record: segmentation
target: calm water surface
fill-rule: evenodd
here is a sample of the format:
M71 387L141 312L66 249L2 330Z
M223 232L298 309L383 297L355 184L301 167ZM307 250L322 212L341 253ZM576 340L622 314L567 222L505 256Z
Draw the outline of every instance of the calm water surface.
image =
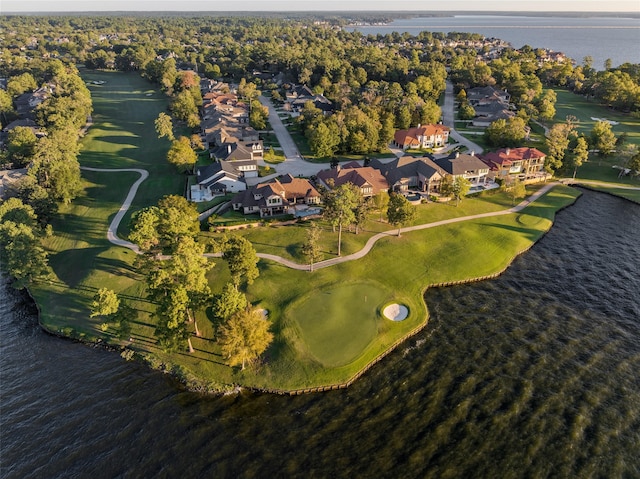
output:
M586 192L576 205L560 213L552 231L496 281L430 291L425 295L433 316L426 330L379 364L348 390L293 398L250 394L212 398L181 391L169 378L109 353L45 335L37 325L33 308L18 294L7 288L0 289L0 388L1 478L281 477L406 477L411 478L640 477L640 206L593 192Z
M420 31L478 33L488 37L499 38L508 42L516 49L526 45L536 48L546 48L562 52L580 64L587 55L593 57L593 67L603 71L606 58L611 60L614 67L626 62L633 63L640 63L640 18L574 17L552 17L481 15L456 15L448 17L423 17L395 20L386 26L357 26L357 30L365 34L387 34L394 31L408 32L416 36Z

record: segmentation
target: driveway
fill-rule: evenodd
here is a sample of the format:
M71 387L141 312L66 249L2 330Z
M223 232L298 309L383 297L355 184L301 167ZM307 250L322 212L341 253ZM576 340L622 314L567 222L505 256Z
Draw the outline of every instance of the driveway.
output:
M450 127L450 137L457 142L465 146L468 150L473 151L477 154L481 154L483 152L483 148L463 136L456 131L455 132L454 109L454 89L453 84L447 80L446 85L444 105L442 109L443 117L443 125Z
M271 101L262 95L258 97L261 104L267 107L269 111L269 121L281 147L285 158L284 162L274 165L268 165L275 169L279 175L288 173L294 176L300 176L309 177L316 174L319 171L328 167L328 164L317 164L306 161L302 158L291 136L279 117L275 108Z

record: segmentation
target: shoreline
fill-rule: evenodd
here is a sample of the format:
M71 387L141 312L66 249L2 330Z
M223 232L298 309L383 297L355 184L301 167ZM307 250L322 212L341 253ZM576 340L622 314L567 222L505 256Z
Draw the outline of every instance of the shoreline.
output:
M201 394L214 395L237 394L244 390L253 392L292 396L315 392L321 392L347 388L362 376L372 367L393 352L402 344L423 330L429 323L429 310L424 297L429 288L466 284L496 278L505 272L517 257L531 249L553 226L557 214L564 209L572 206L579 197L581 193L574 198L572 202L557 209L547 229L541 232L537 238L510 258L502 269L489 275L477 276L459 280L428 284L422 288L420 296L426 311L426 316L418 325L398 339L367 363L345 381L337 383L299 388L288 389L250 386L231 383L216 383L197 376L176 363L159 361L155 361L153 353L142 353L126 346L116 346L100 339L92 341L53 330L41 321L41 311L40 306L30 291L26 288L28 294L35 305L38 313L38 321L43 330L47 333L60 338L77 341L92 347L115 352L119 351L125 360L137 359L142 360L150 369L159 371L170 375L183 387L189 391ZM516 213L532 202L530 198L520 203L521 209L514 211L508 210L508 213ZM558 183L548 187L545 193Z

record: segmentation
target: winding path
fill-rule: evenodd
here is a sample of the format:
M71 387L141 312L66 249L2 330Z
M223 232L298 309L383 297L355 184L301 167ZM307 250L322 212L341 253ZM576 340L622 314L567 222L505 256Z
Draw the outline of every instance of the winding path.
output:
M135 172L140 174L140 178L133 183L124 201L108 228L107 235L108 240L113 244L131 249L137 254L141 254L139 247L135 244L117 237L117 231L118 227L124 216L130 207L133 200L141 183L147 179L149 175L148 171L144 169L110 169L86 167L80 166L81 170L100 172Z
M149 175L148 171L143 169L108 169L85 167L81 167L82 170L100 172L134 172L139 173L140 177L132 186L119 210L108 227L107 238L112 244L130 249L137 254L142 254L138 246L131 242L118 238L117 229L124 216L130 207L140 185ZM546 185L528 198L512 208L504 210L448 219L409 227L401 228L400 233L411 232L474 219L504 215L519 212L547 192L560 182L555 182ZM370 238L362 249L352 254L333 258L313 264L313 270L324 268L344 262L360 259L370 252L376 242L382 238L396 236L397 230L378 233ZM292 269L307 271L311 270L310 265L296 263L280 256L264 253L257 253L258 257L276 262ZM221 257L223 253L206 253L205 257Z

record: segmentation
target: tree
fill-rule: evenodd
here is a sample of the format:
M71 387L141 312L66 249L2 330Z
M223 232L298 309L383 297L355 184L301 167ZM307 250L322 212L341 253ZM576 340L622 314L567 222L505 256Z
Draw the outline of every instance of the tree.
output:
M173 129L173 125L171 117L167 113L161 112L154 122L155 128L159 138L167 137L171 141L175 140Z
M173 251L181 237L195 238L200 230L200 224L198 218L198 212L195 206L187 201L184 197L176 195L168 195L159 200L158 205L146 208L133 215L130 227L129 239L140 247L143 252L150 253L158 253L164 250Z
M37 141L36 135L31 128L19 126L10 131L8 134L7 143L7 148L9 159L19 167L27 165L31 160L35 152L35 148Z
M248 284L252 284L255 278L259 277L259 271L257 267L258 258L255 250L250 241L243 237L235 235L231 235L224 241L223 250L223 257L227 262L231 275L232 281L236 288L239 286L241 280L244 278Z
M574 128L573 123L569 121L565 123L560 123L555 125L550 128L546 136L546 146L549 152L545 161L545 168L550 174L562 167L565 155L570 142L569 137L573 134Z
M15 279L13 286L20 290L37 280L49 276L51 271L48 264L47 254L40 244L41 239L45 233L37 224L37 218L32 208L16 198L10 198L0 204L0 267Z
M302 254L308 259L310 266L310 271L313 271L314 263L321 259L322 255L318 242L320 237L320 229L314 221L306 231L306 239L301 248Z
M254 129L259 130L265 130L267 126L268 116L269 112L268 107L264 106L257 100L251 100L250 124Z
M7 92L13 97L23 94L23 93L36 90L38 86L32 74L27 72L26 72L19 75L9 78L7 85Z
M640 176L640 153L638 153L633 156L627 161L626 165L635 176Z
M160 244L160 238L158 230L158 226L160 221L160 212L157 206L152 206L135 213L132 217L129 236L129 240L138 245L143 252L153 252Z
M39 185L36 178L27 174L19 181L17 186L18 190L18 197L26 204L30 205L33 209L41 225L45 225L49 224L51 217L57 212L58 206L56 202L49 194L46 189Z
M610 155L615 150L616 142L616 138L610 123L606 121L597 121L592 129L590 137L591 141L591 145L593 149L597 150L600 157L605 157Z
M228 283L223 286L221 293L215 296L212 303L212 312L214 319L214 326L218 327L227 321L234 314L247 308L248 302L245 294L238 290L233 283Z
M515 201L520 198L524 198L526 194L526 188L525 184L518 179L517 178L511 187L510 187L509 191L509 195L512 199L512 205L515 205Z
M457 176L453 181L451 187L451 192L453 196L456 200L456 207L462 199L468 192L471 186L471 184L469 180L461 176Z
M355 227L355 234L359 234L359 229L367 220L370 213L372 209L372 202L365 198L361 194L359 201L357 205L354 209L354 218L353 223Z
M361 194L360 189L351 183L347 182L333 189L326 192L323 199L324 205L323 216L331 223L334 230L338 226L338 246L337 255L341 256L341 239L343 226L351 224L355 218L354 210L360 201Z
M220 329L220 335L219 342L223 355L228 359L231 366L241 365L244 371L247 362L251 362L261 355L271 343L273 339L273 335L269 330L270 324L262 315L258 310L242 310L233 315Z
M309 146L314 154L319 157L330 157L334 155L338 149L340 138L337 125L332 121L326 122L319 122L316 126L312 126L308 129L306 134L309 140Z
M471 120L476 116L476 112L472 105L466 101L460 105L458 112L458 117L462 120Z
M103 287L99 289L97 293L94 296L91 306L91 312L90 317L101 316L110 316L114 315L119 311L120 301L119 299L114 291Z
M398 226L398 231L397 235L400 236L401 231L401 227L409 224L414 221L417 214L415 206L410 203L405 196L396 193L392 193L389 198L389 202L387 212L387 217L390 224L394 226Z
M188 126L193 127L197 126L199 123L198 108L192 95L187 89L178 93L171 104L171 109L175 117L179 120L186 122Z
M379 213L379 220L382 221L382 218L386 211L387 207L389 203L389 195L387 191L383 190L376 194L373 198L373 203L376 209Z
M182 173L192 170L197 161L197 155L193 149L192 150L190 139L182 135L181 137L173 141L167 155L168 162L174 165Z
M577 139L576 146L573 148L572 153L571 160L574 167L573 177L575 180L577 170L588 158L589 153L587 140L582 136Z
M210 298L211 294L206 274L214 265L204 257L204 245L197 243L192 237L184 236L178 240L175 250L170 258L164 261L156 260L150 262L146 278L151 298L158 303L157 311L159 319L156 332L160 339L162 344L173 350L182 340L187 339L190 352L194 351L189 339L187 329L187 323L194 322L196 336L200 334L192 311L202 308Z
M526 124L524 119L519 117L513 117L506 120L504 119L499 119L491 123L485 131L485 136L487 140L492 146L507 147L514 147L519 145L524 139L526 135Z

